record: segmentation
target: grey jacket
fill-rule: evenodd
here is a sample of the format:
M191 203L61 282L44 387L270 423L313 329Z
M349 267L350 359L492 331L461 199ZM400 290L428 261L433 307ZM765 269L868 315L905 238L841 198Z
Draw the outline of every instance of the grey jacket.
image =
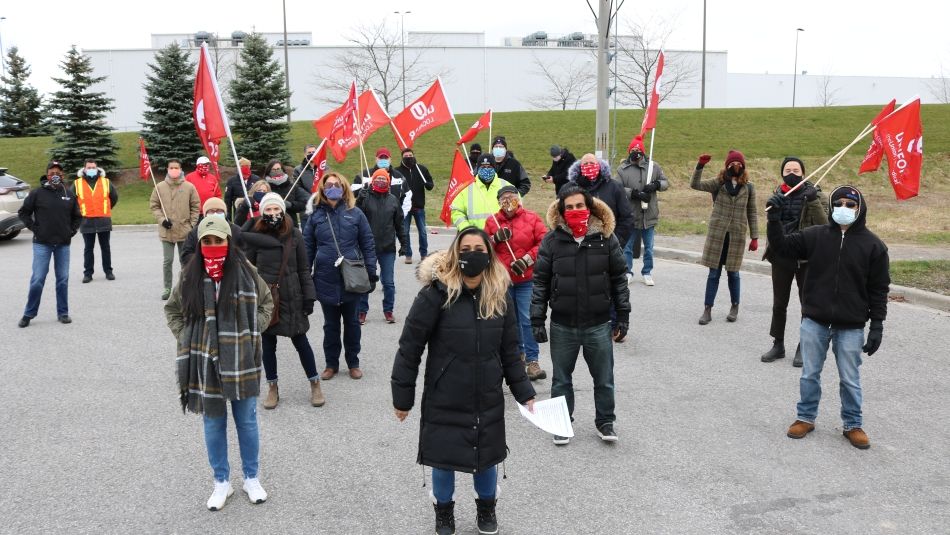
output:
M632 162L628 159L623 160L617 170L616 180L620 182L624 189L631 206L634 219L634 228L640 230L653 227L658 223L659 210L656 192L652 192L647 208L643 209L640 199L633 196L635 192L641 191L647 182L646 178L649 160L643 156L638 162ZM659 181L659 191L666 191L669 187L669 183L661 167L654 162L652 174L652 181Z

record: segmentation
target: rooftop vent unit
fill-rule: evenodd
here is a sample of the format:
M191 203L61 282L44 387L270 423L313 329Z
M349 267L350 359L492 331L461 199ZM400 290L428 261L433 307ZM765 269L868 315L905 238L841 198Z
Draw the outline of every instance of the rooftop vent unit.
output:
M231 45L237 47L243 45L243 44L247 37L247 33L238 29L237 31L232 32L231 37Z

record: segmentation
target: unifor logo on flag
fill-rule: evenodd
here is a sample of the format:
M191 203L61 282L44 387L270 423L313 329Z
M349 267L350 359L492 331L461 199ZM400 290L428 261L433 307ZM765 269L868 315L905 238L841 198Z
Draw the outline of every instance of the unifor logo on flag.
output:
M452 115L442 87L441 80L437 79L428 90L394 118L392 122L397 135L397 140L401 138L400 144L410 148L417 138L433 128L452 120Z
M193 96L194 100L193 109L193 118L198 136L214 166L216 175L218 173L219 143L222 138L230 136L229 128L212 68L211 60L206 43L201 45L198 66L195 80Z
M344 105L337 109L329 136L330 137L342 130L342 138L347 138L353 135L354 126L357 107L356 84L354 80L349 90L347 98Z
M447 226L451 226L452 222L451 217L451 206L457 195L463 191L474 182L474 177L469 166L466 158L456 149L452 169L451 176L447 187L446 194L444 199L440 218Z
M346 106L346 104L330 112L312 123L320 136L326 140L335 159L339 162L343 162L348 152L358 146L361 141L365 141L369 136L381 127L391 122L391 118L386 112L374 91L366 90L358 96L356 107L360 113L359 123L348 136L342 129L334 130L335 119Z
M319 146L314 157L313 156L312 165L315 170L313 183L311 193L316 193L322 178L328 170L327 144L328 144L326 139L324 139Z
M884 154L884 149L879 132L876 128L872 135L872 141L861 164L858 172L859 174L872 171L876 171L878 169ZM872 125L877 125L884 118L894 111L896 99L892 99L879 113L871 122Z
M144 143L144 139L140 137L140 152L139 156L140 162L140 178L143 180L147 180L151 173L151 167L147 151Z
M918 195L923 151L922 125L920 119L920 99L916 98L881 120L877 126L888 162L888 175L898 200L904 200Z
M481 130L491 126L492 116L492 110L490 109L479 118L465 134L463 134L456 144L458 145L469 142L474 139Z

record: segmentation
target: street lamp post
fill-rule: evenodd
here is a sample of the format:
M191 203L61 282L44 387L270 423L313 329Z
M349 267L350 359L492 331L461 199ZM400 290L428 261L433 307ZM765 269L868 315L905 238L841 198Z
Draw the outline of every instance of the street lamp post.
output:
M703 22L702 45L702 57L701 80L701 109L705 109L706 69L706 0L703 0Z
M287 122L290 123L291 119L290 96L288 48L287 20L286 9L286 0L282 0L283 10L283 45L285 73L285 87L287 95L286 99L287 115Z
M6 74L5 69L5 59L3 47L2 42L2 33L0 33L0 76L4 76ZM7 18L4 16L0 16L0 24Z
M793 85L792 106L794 109L795 105L796 91L798 71L797 66L798 47L799 39L799 34L805 30L802 28L797 28L796 33L794 62L793 77Z
M401 52L402 73L401 77L402 87L402 92L403 108L406 108L406 80L405 47L404 16L413 12L409 11L394 11L394 14L400 15Z

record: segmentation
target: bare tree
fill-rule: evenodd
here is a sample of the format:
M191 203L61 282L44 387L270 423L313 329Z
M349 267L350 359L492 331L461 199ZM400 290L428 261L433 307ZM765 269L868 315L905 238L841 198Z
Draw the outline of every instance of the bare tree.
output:
M672 25L664 21L655 22L648 21L644 23L631 23L627 25L628 35L617 35L617 57L611 64L611 76L616 75L618 96L619 103L647 108L660 52L672 33ZM676 53L666 53L660 91L660 102L676 99L690 84L694 83L696 68L684 55Z
M398 31L389 29L384 22L374 26L359 26L353 29L354 34L347 39L356 50L349 49L339 52L317 75L317 82L322 91L320 99L325 102L336 105L342 100L341 95L345 95L354 79L360 92L371 87L378 93L386 112L391 111L391 105L402 100L404 96L417 93L428 87L437 76L446 76L448 71L432 72L425 67L420 50L425 45L415 44L416 51L408 52L405 57L405 69L402 64L401 36ZM405 73L405 84L401 83L403 69Z
M943 65L941 65L939 76L933 78L929 83L931 95L940 103L950 104L950 81L944 69Z
M839 104L839 100L836 95L840 89L832 86L832 77L829 75L822 75L817 82L817 92L816 94L819 105L823 107L835 106Z
M565 66L557 64L553 65L546 64L535 55L533 63L538 69L538 73L546 80L545 92L529 97L526 101L535 108L544 109L577 109L581 103L589 101L592 96L597 84L595 74L589 61L573 61Z

